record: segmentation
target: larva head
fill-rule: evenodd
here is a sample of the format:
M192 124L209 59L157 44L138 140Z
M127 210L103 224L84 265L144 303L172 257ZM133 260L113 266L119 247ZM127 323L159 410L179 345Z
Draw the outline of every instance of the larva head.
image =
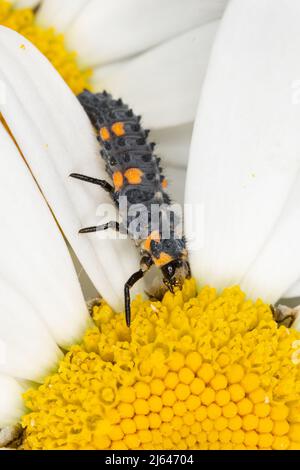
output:
M190 267L188 261L181 259L175 259L162 267L161 270L163 275L163 279L164 283L168 289L172 292L174 291L174 287L179 287L181 288L183 284L185 279L191 275L190 271Z
M190 276L190 268L187 259L187 252L184 239L170 238L172 239L163 239L158 242L154 240L151 243L153 262L162 270L164 284L172 293L175 286L181 287L185 279Z

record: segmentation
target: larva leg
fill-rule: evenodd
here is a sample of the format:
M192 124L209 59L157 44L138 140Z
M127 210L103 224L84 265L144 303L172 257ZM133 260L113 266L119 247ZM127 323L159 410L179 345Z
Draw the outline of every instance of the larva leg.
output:
M130 303L131 303L130 296L130 288L132 288L135 284L137 282L144 276L144 272L141 268L138 272L134 273L126 283L124 287L125 305L125 309L126 323L128 327L130 327L131 321L131 310Z
M132 288L139 280L143 278L144 274L148 271L153 264L152 258L148 255L145 255L141 260L141 269L132 275L126 283L124 287L125 309L126 323L128 327L130 327L131 321L131 308L130 303L131 305L130 294L130 288Z
M94 233L94 232L106 230L111 229L115 230L118 232L127 233L127 232L124 227L120 226L119 222L111 221L102 225L94 226L82 229L78 232L81 234L88 233Z
M70 174L70 177L81 180L87 182L97 185L98 185L103 188L106 192L111 193L109 194L114 193L114 187L104 180L102 180L94 178L88 176L75 173L71 173L73 174Z

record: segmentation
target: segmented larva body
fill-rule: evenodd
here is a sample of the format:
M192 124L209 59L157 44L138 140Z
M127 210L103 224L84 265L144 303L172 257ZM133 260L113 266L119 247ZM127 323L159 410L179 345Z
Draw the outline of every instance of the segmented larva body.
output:
M85 91L79 98L98 133L98 139L103 147L101 154L106 163L106 169L114 184L117 196L126 196L129 204L135 204L141 202L145 204L171 202L164 192L166 182L159 166L159 159L153 155L154 144L147 143L148 132L141 127L140 122L141 118L137 116L120 100L113 100L111 95L105 93L94 95Z
M115 100L106 92L95 94L85 91L78 97L96 130L98 139L102 147L101 154L106 164L106 170L114 185L113 199L118 206L121 197L125 197L128 205L127 224L126 228L129 234L142 245L142 249L151 253L154 264L160 267L177 258L186 255L184 238L175 238L175 217L170 217L170 211L167 215L170 220L170 238L162 240L162 228L158 224L153 231L153 221L151 221L151 208L163 205L170 205L171 201L166 191L167 183L160 166L160 160L153 152L155 144L148 141L149 130L144 130L140 123L141 117L135 115L131 109L120 100ZM130 216L130 207L141 203L147 208L148 214L147 227L139 232L131 233L130 224L134 215Z
M181 234L182 230L181 221L171 205L171 201L165 190L167 185L160 166L160 159L153 153L155 144L147 142L149 131L142 129L140 122L140 117L134 115L133 111L120 100L114 100L108 93L93 94L85 90L78 98L90 119L96 131L98 140L102 148L100 152L105 162L107 173L114 185L106 181L75 173L70 176L100 186L109 193L120 211L121 222L114 221L98 226L90 227L80 230L80 233L88 233L111 228L127 233L140 247L141 255L140 270L133 274L124 286L125 309L127 326L130 326L131 317L130 304L130 289L154 264L162 270L164 284L172 291L174 287L182 285L184 278L190 275L185 239Z

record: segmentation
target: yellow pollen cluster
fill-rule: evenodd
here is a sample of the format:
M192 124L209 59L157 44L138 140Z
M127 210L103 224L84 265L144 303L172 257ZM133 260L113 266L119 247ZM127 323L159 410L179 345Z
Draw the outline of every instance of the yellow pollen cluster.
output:
M166 294L161 302L137 298L132 305L133 321L131 330L126 328L123 315L116 314L104 303L94 309L93 315L96 326L87 332L81 345L72 347L61 362L57 373L47 378L37 390L29 390L25 395L25 403L29 410L22 420L24 431L23 449L275 449L300 449L300 332L275 324L269 307L259 300L252 302L247 299L238 287L228 288L219 296L213 288L205 287L197 294L194 280L187 280L182 291Z
M89 79L91 75L91 70L81 70L77 64L76 53L68 51L65 46L64 37L62 34L57 34L53 28L43 28L37 25L35 21L35 14L33 10L28 8L24 9L14 9L10 3L5 0L0 0L0 25L8 27L18 32L34 44L48 59L53 65L76 95L83 91L85 88L89 88Z

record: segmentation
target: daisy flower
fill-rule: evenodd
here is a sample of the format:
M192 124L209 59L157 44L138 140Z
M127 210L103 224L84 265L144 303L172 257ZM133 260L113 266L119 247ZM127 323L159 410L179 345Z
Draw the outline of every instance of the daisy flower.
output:
M231 0L220 23L207 68L202 61L201 74L193 76L195 89L184 90L191 81L178 70L193 61L183 48L191 27L203 30L221 14L226 2L201 2L202 26L192 7L184 16L179 2L163 2L159 19L152 2L121 2L132 6L130 11L119 4L117 9L95 1L64 2L61 15L57 15L58 2L45 0L31 19L31 41L15 23L19 11L9 7L6 26L0 27L0 60L1 100L0 153L2 157L0 261L0 438L2 446L17 437L20 448L29 449L300 449L300 340L298 310L271 307L281 298L299 296L300 263L298 197L300 99L299 94L300 6L298 0L290 0L283 10L281 0ZM105 87L131 101L139 113L145 105L145 119L165 141L166 154L177 144L188 146L186 128L192 125L198 96L200 96L189 157L185 199L185 224L194 279L187 279L182 290L166 293L162 300L146 300L139 294L132 303L133 324L129 330L119 312L123 310L122 285L137 268L139 259L131 241L112 238L111 232L100 238L79 236L77 230L110 209L108 197L96 188L68 180L72 171L105 178L95 134L85 113L75 96L77 85L88 86L87 67L95 68L91 86ZM66 241L75 253L89 278L101 296L89 313ZM168 65L178 79L164 87L163 69L153 67L168 57L175 61ZM60 49L61 67L49 64L51 43ZM34 35L45 40L48 48L43 54L32 44ZM64 32L67 43L58 40L49 24ZM208 42L202 49L198 42L197 53L209 56ZM159 22L169 12L170 20L167 26ZM35 3L18 1L14 8ZM68 55L70 49L78 52L77 59ZM108 37L114 24L116 29L113 40ZM64 76L68 59L71 73ZM144 21L141 11L149 12Z

